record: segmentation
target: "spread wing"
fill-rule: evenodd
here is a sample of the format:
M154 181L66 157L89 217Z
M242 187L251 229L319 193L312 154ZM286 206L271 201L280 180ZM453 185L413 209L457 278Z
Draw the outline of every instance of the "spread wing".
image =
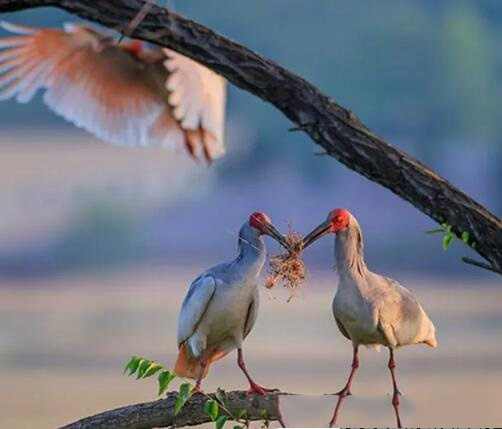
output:
M166 83L166 87L169 92L169 102L173 109L174 116L186 131L191 146L194 151L202 151L208 160L214 159L221 156L225 153L224 140L224 129L226 94L226 83L225 79L198 63L189 58L168 49L162 49L167 58L163 63L169 73Z
M216 279L211 275L207 274L203 274L192 283L182 304L178 319L178 327L177 340L179 345L188 339L194 332L212 297L216 288Z
M167 94L164 85L168 73L160 63L148 62L119 45L113 44L108 37L84 25L67 25L64 30L39 29L2 22L1 27L16 35L0 39L0 87L0 99L16 98L19 102L29 102L39 89L45 90L44 101L55 112L76 125L111 143L127 145L141 145L182 146L186 144L185 134L174 117L167 101Z

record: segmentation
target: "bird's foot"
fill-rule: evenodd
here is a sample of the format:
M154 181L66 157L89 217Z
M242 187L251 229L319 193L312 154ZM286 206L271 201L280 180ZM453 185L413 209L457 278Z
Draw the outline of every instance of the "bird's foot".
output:
M246 394L257 393L261 395L265 395L268 393L279 391L279 389L273 388L266 388L259 385L255 383L251 383L249 389L245 392L248 393Z
M201 385L197 383L193 388L192 395L199 394L200 394L204 395L204 391L201 386Z
M347 396L352 395L350 387L346 386L343 389L336 393L335 394L335 395L342 396Z

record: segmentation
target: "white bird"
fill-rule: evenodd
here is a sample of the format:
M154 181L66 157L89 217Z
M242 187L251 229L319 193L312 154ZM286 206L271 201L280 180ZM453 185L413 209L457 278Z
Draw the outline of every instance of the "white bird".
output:
M266 214L258 212L252 214L240 229L238 241L238 255L233 261L212 267L197 277L191 285L182 304L178 321L178 343L179 351L174 371L178 376L196 379L196 389L200 390L201 380L206 376L211 363L222 358L234 349L238 351L238 365L244 373L250 385L249 391L263 394L272 389L265 389L254 382L247 371L242 352L242 343L253 327L257 317L259 300L258 279L265 262L266 250L262 235L267 234L286 247L286 239L277 231Z
M64 30L54 29L39 29L1 21L0 26L15 36L0 38L0 100L13 98L22 103L28 103L39 89L45 90L43 101L55 112L69 121L108 142L120 145L152 145L164 147L185 147L194 159L204 156L209 162L225 153L223 137L225 113L226 81L214 72L184 56L168 49L146 46L138 40L132 40L120 42L83 24L66 24Z
M335 209L329 213L327 219L306 236L303 241L304 248L328 233L336 233L335 248L336 266L339 278L338 288L332 306L332 310L337 326L343 335L352 342L353 348L352 369L345 387L338 393L341 397L351 394L352 379L359 365L358 354L359 345L378 346L383 345L389 349L390 357L388 364L391 374L394 392L393 401L398 419L398 426L401 426L397 408L399 391L396 383L394 352L396 348L406 345L423 343L436 348L435 327L419 303L409 291L394 280L372 272L368 269L364 260L362 231L355 217L345 209ZM337 409L331 423L336 425Z

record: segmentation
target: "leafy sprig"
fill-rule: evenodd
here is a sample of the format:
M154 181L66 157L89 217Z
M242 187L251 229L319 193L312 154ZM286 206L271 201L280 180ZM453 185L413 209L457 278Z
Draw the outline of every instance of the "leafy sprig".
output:
M161 396L166 392L171 382L177 377L175 373L156 361L138 356L132 356L126 365L123 372L129 376L136 376L137 380L151 377L157 374L158 388L158 395ZM208 398L204 405L204 412L215 424L215 429L222 429L229 418L240 424L235 425L232 429L244 429L249 427L246 409L240 409L236 417L228 410L228 397L225 390L218 388L215 395L215 399L208 395L200 392ZM183 382L179 387L178 393L175 404L175 415L179 414L183 407L195 391L194 385L182 378ZM263 422L268 424L266 410L262 410ZM225 414L221 414L220 410L224 410Z
M427 234L432 234L441 233L443 234L442 241L442 246L444 251L448 250L454 240L457 236L452 230L452 226L448 224L443 223L441 228L433 229L424 232ZM470 236L468 231L463 231L460 238L464 243L474 249L476 248L476 243L470 241Z
M136 379L142 379L150 377L158 373L158 395L160 396L166 392L170 383L176 376L173 372L165 368L164 366L157 362L152 360L137 356L132 356L128 363L126 365L123 372L129 376L136 375Z

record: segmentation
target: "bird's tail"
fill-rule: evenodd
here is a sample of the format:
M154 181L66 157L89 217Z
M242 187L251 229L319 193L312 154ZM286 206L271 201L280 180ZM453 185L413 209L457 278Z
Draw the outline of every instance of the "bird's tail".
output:
M423 342L423 343L433 348L435 348L437 345L437 341L435 337L432 337L424 341Z
M179 348L177 359L175 364L174 371L179 377L184 377L192 379L197 379L199 375L200 371L200 360L190 355L186 348L184 342ZM210 366L213 362L218 360L224 357L228 352L220 352L215 350L208 358L202 377L203 380L206 377Z
M181 344L178 354L174 369L174 371L179 377L183 377L193 379L197 379L199 375L200 371L200 363L199 359L192 356L187 351L185 344ZM206 377L210 365L206 365L202 378Z

